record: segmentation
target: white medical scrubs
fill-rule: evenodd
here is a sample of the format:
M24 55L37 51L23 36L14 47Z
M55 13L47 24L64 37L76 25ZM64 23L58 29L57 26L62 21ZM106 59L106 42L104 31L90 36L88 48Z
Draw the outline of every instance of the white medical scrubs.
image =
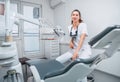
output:
M82 59L89 58L92 53L91 54L91 49L89 44L88 43L87 39L88 35L87 26L85 23L80 23L78 27L78 29L72 29L71 31L72 25L71 25L67 28L69 29L69 33L72 32L73 36L75 34L76 30L78 30L76 38L73 40L74 44L74 49L69 49L69 51L63 54L57 58L55 59L58 61L62 63L64 63L71 59L73 55L75 50L77 47L80 40L80 37L82 33L85 33L87 35L80 50L79 51L79 58L84 58ZM79 82L87 82L87 77L85 77L82 81L78 80L76 81Z
M89 45L87 40L88 36L87 25L84 23L80 23L78 27L78 30L76 38L73 40L74 44L74 49L69 49L69 51L56 58L56 60L62 63L64 63L71 59L73 55L75 50L77 47L80 40L80 37L82 33L85 33L87 35L80 50L79 51L79 58L84 58L82 59L89 58L91 54L91 50L90 45ZM74 35L77 29L72 29L71 31L72 26L71 24L70 26L68 26L69 33L72 32L73 36Z

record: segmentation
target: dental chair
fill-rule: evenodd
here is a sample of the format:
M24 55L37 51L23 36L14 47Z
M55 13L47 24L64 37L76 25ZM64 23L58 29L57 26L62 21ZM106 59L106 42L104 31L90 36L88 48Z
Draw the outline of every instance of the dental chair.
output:
M90 43L91 47L99 49L105 49L105 51L104 52L87 59L77 59L69 64L67 66L62 64L54 59L54 60L37 59L33 60L26 61L26 64L30 66L31 71L33 75L33 82L79 82L92 72L96 67L98 63L107 58L110 58L118 49L120 45L120 26L116 25L115 26L109 27L104 30L100 33L98 34L90 40L89 45Z

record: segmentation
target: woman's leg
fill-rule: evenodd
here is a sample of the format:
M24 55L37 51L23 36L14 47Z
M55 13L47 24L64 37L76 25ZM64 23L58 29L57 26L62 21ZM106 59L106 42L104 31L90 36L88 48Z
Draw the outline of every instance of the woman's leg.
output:
M91 50L81 50L83 51L79 52L79 58L83 58L84 59L89 58L92 54Z
M87 82L87 77L86 77L80 82Z
M66 62L71 58L72 58L72 53L68 52L65 53L55 59L61 63L65 63Z
M79 79L75 82L87 82L87 77L85 77L85 78L81 80Z

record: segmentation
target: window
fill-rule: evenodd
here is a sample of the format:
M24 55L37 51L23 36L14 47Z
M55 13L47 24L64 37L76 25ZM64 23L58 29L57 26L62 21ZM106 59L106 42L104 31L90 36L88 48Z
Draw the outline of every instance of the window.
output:
M12 26L12 31L14 38L15 39L19 37L21 39L15 40L19 42L17 43L22 43L22 45L19 44L18 49L18 51L23 52L20 54L24 54L21 56L27 56L27 57L31 56L30 57L34 55L34 56L38 56L38 54L41 55L41 51L42 51L41 49L42 47L40 43L41 43L40 38L40 31L39 29L40 27L36 25L23 20L19 20L19 25L13 24L11 22ZM38 22L39 22L38 19L40 16L41 18L41 11L42 9L41 5L37 4L33 4L33 3L26 2L19 0L10 0L10 15L11 19L13 17L13 13L18 13L22 14L27 18L33 19L33 21ZM0 21L3 21L1 18ZM1 36L1 31L0 34ZM1 0L0 1L1 3ZM5 18L4 19L5 21Z
M24 32L23 37L24 49L25 55L32 55L30 54L35 55L37 55L38 52L40 55L40 35L39 31L40 33L39 28L41 28L37 25L30 23L26 21L23 21L23 30L24 28L23 34ZM38 17L39 19L40 13L40 9L41 11L40 7L41 9L40 5L33 4L29 3L22 3L23 15L26 17L31 19L35 22L39 22Z

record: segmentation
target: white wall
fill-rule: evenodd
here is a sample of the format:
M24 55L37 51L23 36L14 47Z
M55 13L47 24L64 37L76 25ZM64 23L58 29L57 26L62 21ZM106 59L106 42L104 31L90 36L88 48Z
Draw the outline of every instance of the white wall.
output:
M81 11L82 17L84 21L85 22L87 23L90 37L93 37L97 33L107 27L111 25L118 24L120 23L120 19L119 15L120 13L119 9L120 7L119 3L120 5L120 0L66 0L66 3L61 5L56 8L55 7L54 14L55 24L59 24L63 26L65 29L70 24L71 18L70 18L72 10L77 9L79 9Z
M66 0L66 3L61 5L60 5L54 9L54 14L55 18L54 16L55 24L57 25L61 25L66 32L67 32L67 27L70 23L71 19L71 14L72 10L77 9L79 9L81 11L82 17L85 23L86 22L88 26L88 29L90 37L91 38L104 29L109 26L117 24L117 25L120 24L120 0ZM118 53L116 54L111 58L105 61L101 62L99 66L98 65L98 69L114 75L119 76L120 76L120 69L119 71L120 67L119 63L120 61L120 56ZM94 52L93 52L94 54L96 53ZM100 52L95 52L98 53Z

